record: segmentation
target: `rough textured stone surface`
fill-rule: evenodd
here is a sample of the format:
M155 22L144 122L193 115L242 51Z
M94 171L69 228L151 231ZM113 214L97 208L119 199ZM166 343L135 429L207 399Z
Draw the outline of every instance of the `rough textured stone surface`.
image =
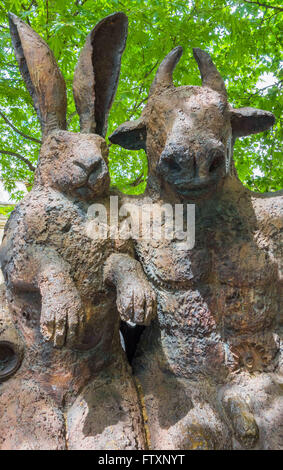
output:
M259 432L257 424L255 419L247 403L238 396L234 397L229 397L225 404L226 411L228 416L231 420L234 432L236 437L245 448L253 448L256 444L259 438Z
M3 299L0 328L0 379L8 379L0 384L0 449L100 449L105 446L109 449L140 449L145 447L143 420L135 384L121 344L119 332L120 314L126 319L138 319L147 323L154 310L155 296L138 262L132 258L133 250L129 242L123 245L110 238L94 240L88 233L88 208L93 201L109 204L109 175L107 165L107 147L103 138L96 134L76 134L61 130L58 121L55 129L45 135L33 188L13 212L6 226L0 256L6 287L10 318ZM103 20L104 37L115 30L115 39L120 36L120 44L124 44L126 37L126 23L124 15L117 14ZM110 63L114 61L115 77L109 78L107 92L112 98L116 89L122 50L122 46L113 50L110 46L107 72L110 73ZM13 15L12 33L15 24L20 25L23 35L21 44L29 39L31 43L28 48L23 48L24 58L31 68L32 41L39 42L38 36ZM146 309L142 313L139 304L127 305L127 313L119 299L129 284L130 278L136 299L146 300ZM95 109L97 96L88 96L82 92L80 96L82 104L86 99ZM105 102L104 116L106 120L111 102ZM36 87L32 73L24 79ZM124 271L123 278L115 274L116 269ZM51 65L43 59L41 70ZM104 265L108 257L107 272L104 276ZM95 32L92 36L92 46L95 47ZM104 56L107 60L107 44L105 44ZM16 335L17 331L21 340L21 349ZM12 348L7 349L8 339ZM22 363L16 363L18 355ZM107 286L103 278L109 279ZM90 120L95 112L88 115ZM16 42L15 47L23 47ZM116 289L118 294L116 308Z
M163 204L196 203L195 247L190 250L182 247L176 236L171 240L157 240L136 236L135 245L137 255L157 295L158 317L143 333L134 362L134 371L139 383L139 393L146 417L148 445L154 449L177 449L282 448L282 415L280 411L280 344L279 337L282 285L282 266L283 192L262 195L253 193L244 188L237 177L232 158L233 143L236 137L265 130L273 124L274 118L271 113L250 108L234 111L228 103L224 83L208 54L198 49L194 50L203 81L203 87L185 86L174 88L172 81L172 72L181 55L181 48L175 48L163 61L152 86L148 102L138 122L123 123L110 138L112 142L131 149L146 148L149 165L149 180L145 194L134 199L139 206L152 201L156 204L156 211L161 213Z

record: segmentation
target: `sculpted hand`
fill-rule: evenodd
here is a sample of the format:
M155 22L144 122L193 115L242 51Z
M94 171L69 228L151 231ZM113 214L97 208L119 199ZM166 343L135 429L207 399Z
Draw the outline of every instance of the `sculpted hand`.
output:
M127 321L129 320L137 324L141 324L148 325L154 317L156 313L156 296L147 279L139 262L127 255L123 254L113 254L108 259L105 266L104 277L106 283L116 286L117 295L116 304L122 320Z
M143 324L148 325L155 315L156 307L156 297L144 274L140 265L136 269L134 273L129 273L122 278L117 283L117 299L116 301L118 310L122 320L126 321L129 320L137 324Z
M40 323L41 332L45 340L53 342L54 346L60 348L66 344L68 346L74 346L78 340L80 325L83 320L83 310L79 294L71 279L62 273L49 272L48 275L41 276L40 283L40 289L42 297L42 305Z

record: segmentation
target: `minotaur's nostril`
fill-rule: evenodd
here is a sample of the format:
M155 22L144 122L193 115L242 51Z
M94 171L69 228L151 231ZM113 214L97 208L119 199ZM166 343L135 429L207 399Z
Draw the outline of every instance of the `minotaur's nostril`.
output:
M174 173L179 172L180 172L182 168L179 162L180 158L180 154L179 156L177 152L173 152L169 151L171 152L163 152L161 155L159 165L161 172L165 171L167 172L169 171Z
M104 166L102 163L102 161L99 161L92 169L89 173L89 182L90 184L94 184L97 178L103 175L104 171Z
M171 169L169 170L176 171L180 171L181 168L179 164L173 159L168 161L168 167Z

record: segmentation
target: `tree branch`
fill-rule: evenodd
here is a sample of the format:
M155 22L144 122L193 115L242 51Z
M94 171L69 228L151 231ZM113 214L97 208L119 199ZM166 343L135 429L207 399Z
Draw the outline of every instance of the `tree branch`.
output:
M15 157L20 160L24 162L29 168L30 170L34 172L36 168L35 168L29 160L25 157L17 153L12 151L8 151L0 149L0 153L4 154L5 155L9 155Z
M49 7L48 0L46 0L45 5L46 3L46 25L45 23L46 29L46 35L48 41L50 37L49 32Z
M281 83L282 85L283 80L279 80L279 81L270 85L268 85L260 89L253 93L249 93L248 96L248 100L252 97L259 94L267 89L277 86L279 88L281 88Z
M40 144L42 143L41 141L26 134L21 131L15 127L1 111L0 110L0 115L9 126L16 132L23 137L30 140Z
M75 112L72 112L69 116L67 120L67 125L68 127L73 118L77 113L77 111L73 111Z
M135 104L133 108L132 112L128 117L129 120L133 117L138 108L146 101L147 101L148 97L147 95L145 98L140 101L140 102Z
M138 97L140 96L143 90L143 85L145 80L153 71L156 67L158 65L159 61L157 60L156 62L148 72L146 72L142 80L143 80L142 83L139 88ZM147 96L139 102L136 101L132 110L132 112L129 117L129 119L131 119L137 110L148 98L148 96Z
M22 2L21 7L22 7L24 11L29 11L33 5L38 6L36 1L34 0L32 0L29 6L25 7L25 6Z
M262 3L255 1L248 0L244 0L245 3L253 4L264 7L265 8L278 10L279 11L283 11L283 8L282 8L278 6Z
M86 2L88 0L82 0L80 3L79 0L76 0L75 3L78 7L82 7ZM77 16L80 12L79 10L77 11L73 14L73 16Z

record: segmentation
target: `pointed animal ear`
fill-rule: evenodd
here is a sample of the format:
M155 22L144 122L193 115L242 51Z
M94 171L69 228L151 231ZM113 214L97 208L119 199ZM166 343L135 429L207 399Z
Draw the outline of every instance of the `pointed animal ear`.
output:
M262 132L268 129L275 124L275 116L270 112L253 108L247 107L246 108L232 109L231 112L231 124L234 138L239 137L247 136L251 134Z
M128 121L120 125L109 137L111 143L119 145L124 148L132 150L146 149L146 125L145 120L143 116L135 121Z
M75 70L73 86L73 90L76 108L80 118L80 122L81 132L88 133L95 133L105 137L107 129L107 118L117 89L120 71L121 59L126 44L128 25L128 20L126 15L122 13L115 13L101 20L90 33L87 37L85 44L82 50Z
M54 57L53 53L45 42L37 33L14 14L9 13L10 32L15 53L19 68L33 101L34 107L37 113L41 126L43 138L47 136L49 132L55 129L66 129L66 110L67 106L65 82Z

